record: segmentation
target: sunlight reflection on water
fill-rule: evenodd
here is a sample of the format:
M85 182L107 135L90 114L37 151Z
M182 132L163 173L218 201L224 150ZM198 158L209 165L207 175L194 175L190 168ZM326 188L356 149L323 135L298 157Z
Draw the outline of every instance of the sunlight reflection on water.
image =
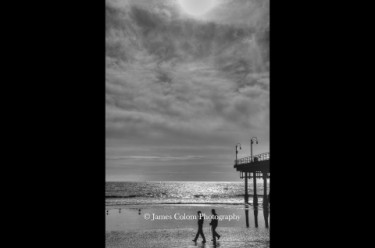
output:
M113 206L139 204L226 204L241 205L244 201L244 182L106 182L106 206ZM260 204L262 202L263 188L263 182L257 182L257 192ZM252 201L252 184L249 184L250 204ZM267 194L269 193L269 188Z

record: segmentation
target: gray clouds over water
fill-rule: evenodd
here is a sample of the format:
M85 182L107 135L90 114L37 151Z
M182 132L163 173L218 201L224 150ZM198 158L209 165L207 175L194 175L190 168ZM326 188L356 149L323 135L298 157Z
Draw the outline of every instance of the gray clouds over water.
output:
M268 1L218 1L215 8L205 16L198 18L189 17L183 14L177 4L172 1L107 1L106 6L106 135L108 156L124 157L145 155L144 151L152 152L150 156L194 158L203 154L192 151L191 147L198 145L203 150L214 147L227 147L220 163L225 164L233 162L232 147L236 142L245 142L252 136L258 136L263 143L263 150L268 152L269 110L269 46ZM206 163L201 160L193 159L192 163ZM112 165L107 161L107 175ZM128 167L125 163L123 168L126 173Z

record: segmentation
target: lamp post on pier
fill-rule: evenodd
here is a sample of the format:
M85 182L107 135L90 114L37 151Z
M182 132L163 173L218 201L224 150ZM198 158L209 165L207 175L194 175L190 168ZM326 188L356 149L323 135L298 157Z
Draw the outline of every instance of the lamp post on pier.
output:
M241 144L239 143L237 143L235 147L236 157L235 165L236 164L237 166L237 161L238 147L241 149Z
M253 174L253 192L254 190L253 197L253 202L254 206L258 205L257 189L256 184L256 171L254 171ZM252 137L250 140L250 144L251 158L251 162L254 162L253 155L253 149L252 147L255 140L256 144L258 144L258 142L257 137Z
M253 150L252 147L255 140L256 144L258 144L258 141L256 137L252 137L250 140L251 155L251 162L253 162Z
M245 172L245 200L244 198L246 204L247 202L248 204L248 172ZM239 143L237 143L235 147L236 157L235 164L237 165L238 163L237 158L238 150L238 146L240 150L241 148L241 144Z

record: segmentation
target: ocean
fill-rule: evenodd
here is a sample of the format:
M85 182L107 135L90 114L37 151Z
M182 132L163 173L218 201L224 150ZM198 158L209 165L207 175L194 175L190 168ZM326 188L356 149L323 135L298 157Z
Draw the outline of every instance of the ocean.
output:
M161 182L106 182L106 189L105 196L106 207L118 207L130 205L144 205L167 204L186 204L233 205L244 205L244 182L197 182L193 181L185 182L178 181L175 182L167 181ZM258 179L257 186L258 202L261 203L263 194L263 180ZM249 203L252 204L252 199L253 189L252 180L249 180L248 188L249 198ZM268 180L267 195L269 192L269 182Z

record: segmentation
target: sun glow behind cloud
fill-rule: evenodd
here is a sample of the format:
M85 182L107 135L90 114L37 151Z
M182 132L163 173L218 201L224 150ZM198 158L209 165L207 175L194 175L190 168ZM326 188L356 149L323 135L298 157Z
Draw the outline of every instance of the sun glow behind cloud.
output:
M194 16L198 16L202 15L206 13L210 10L215 6L216 2L215 0L178 0L179 3L182 9L187 13Z

